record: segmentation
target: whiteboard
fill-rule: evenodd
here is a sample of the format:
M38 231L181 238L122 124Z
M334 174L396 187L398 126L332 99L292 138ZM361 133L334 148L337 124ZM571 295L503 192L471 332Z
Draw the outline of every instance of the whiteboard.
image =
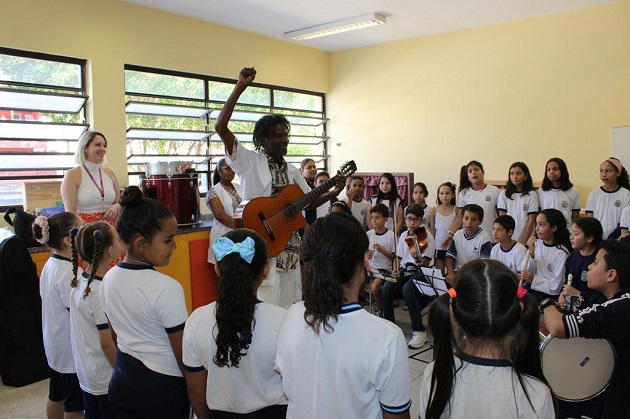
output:
M611 128L612 148L612 155L617 158L621 161L624 167L630 167L630 124L625 126L620 126Z

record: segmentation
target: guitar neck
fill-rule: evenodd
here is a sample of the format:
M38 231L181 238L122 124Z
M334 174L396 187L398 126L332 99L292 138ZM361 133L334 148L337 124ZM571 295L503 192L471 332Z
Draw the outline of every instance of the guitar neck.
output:
M307 207L325 193L330 190L331 187L335 185L337 179L336 175L321 185L309 192L299 199L295 201L292 205L296 211L301 211Z

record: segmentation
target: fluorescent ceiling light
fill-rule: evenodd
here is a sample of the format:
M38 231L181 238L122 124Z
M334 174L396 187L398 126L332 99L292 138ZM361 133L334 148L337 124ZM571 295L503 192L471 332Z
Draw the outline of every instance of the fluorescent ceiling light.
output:
M307 40L330 35L361 29L386 23L386 17L376 13L372 13L370 14L351 18L303 29L284 33L284 39Z

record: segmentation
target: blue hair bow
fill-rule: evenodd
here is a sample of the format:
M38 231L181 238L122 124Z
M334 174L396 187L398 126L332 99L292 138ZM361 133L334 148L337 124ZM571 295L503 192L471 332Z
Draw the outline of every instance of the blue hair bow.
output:
M220 261L227 255L233 253L239 253L242 259L244 259L247 263L251 263L255 254L255 241L250 237L248 237L240 243L235 243L230 239L226 237L221 237L212 245L212 249L218 261Z

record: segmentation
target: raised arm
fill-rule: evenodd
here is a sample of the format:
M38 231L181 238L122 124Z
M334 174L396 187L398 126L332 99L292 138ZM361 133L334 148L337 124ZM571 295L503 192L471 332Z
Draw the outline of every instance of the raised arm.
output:
M227 154L232 154L234 143L236 138L233 133L229 130L228 125L233 113L235 107L241 95L255 78L256 72L255 68L248 68L246 67L241 70L236 84L233 91L225 103L218 116L215 125L215 130L224 144Z

